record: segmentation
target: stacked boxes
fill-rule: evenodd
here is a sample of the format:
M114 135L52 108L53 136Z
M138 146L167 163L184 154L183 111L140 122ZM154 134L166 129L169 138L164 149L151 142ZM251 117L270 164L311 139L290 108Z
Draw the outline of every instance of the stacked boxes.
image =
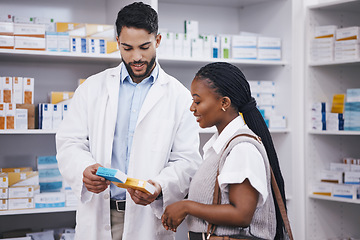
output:
M311 128L314 130L326 130L326 103L324 102L316 102L318 103L313 103L311 110Z
M335 60L339 60L358 59L359 57L359 43L360 31L360 27L354 26L356 27L350 27L337 29L336 32L335 53Z
M286 116L278 115L275 110L277 105L276 100L276 86L274 81L249 81L251 92L257 103L259 109L263 114L265 121L269 128L274 129L286 129Z
M347 99L345 103L345 111L344 115L345 121L344 130L355 131L359 131L360 129L360 89L347 89Z
M34 197L37 192L38 194L40 190L39 183L39 177L38 172L34 171L30 168L2 168L1 170L0 177L3 179L0 182L0 210L12 210L21 209L34 208Z
M12 22L0 22L0 49L14 49L14 44L15 46L14 39L14 23Z
M282 56L281 49L281 39L279 38L265 37L258 37L258 45L257 43L258 49L258 55L257 59L260 60L281 60L281 54Z
M322 195L352 199L360 199L360 165L355 163L360 163L360 161L355 160L350 162L348 158L344 158L342 163L330 163L330 170L321 170L318 175L319 177L318 181L312 186L312 194Z
M236 35L232 36L232 58L235 59L257 59L257 37L255 36L245 36Z
M14 47L15 49L24 50L40 50L45 51L46 47L45 34L45 25L43 24L34 24L31 20L28 22L22 20L24 19L14 17Z
M40 190L41 193L48 192L60 192L62 188L62 177L58 168L58 164L55 156L39 156L37 159L37 166L39 174L39 178Z
M38 128L41 129L46 129L48 130L53 129L58 129L58 128L68 109L68 104L66 103L50 104L52 103L41 103L38 105L39 113Z
M315 27L314 38L311 42L310 55L312 61L314 62L329 61L333 61L334 59L334 50L335 34L337 27L338 26L333 25L330 25L326 26L317 26Z
M34 78L20 77L0 77L0 130L9 129L23 129L34 128L34 118L33 114L34 108Z

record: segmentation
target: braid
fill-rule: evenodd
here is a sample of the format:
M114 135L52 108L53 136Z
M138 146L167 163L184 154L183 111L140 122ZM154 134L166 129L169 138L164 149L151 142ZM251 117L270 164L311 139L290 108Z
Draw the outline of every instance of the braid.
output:
M285 196L284 183L277 156L270 133L262 116L258 109L256 107L255 99L251 97L250 86L241 70L235 66L231 64L223 62L217 62L215 63L211 63L203 67L197 72L196 77L207 82L209 87L221 96L226 96L230 98L232 106L238 111L242 112L245 122L252 131L262 139L267 155L281 194L284 203L286 208L286 201ZM276 234L275 239L283 239L283 233L284 225L276 199L273 190L272 193L275 205L277 224Z

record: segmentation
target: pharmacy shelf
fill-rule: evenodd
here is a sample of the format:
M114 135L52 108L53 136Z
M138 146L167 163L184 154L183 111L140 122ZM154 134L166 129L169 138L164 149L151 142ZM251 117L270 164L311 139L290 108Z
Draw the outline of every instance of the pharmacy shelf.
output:
M216 6L225 7L242 7L255 4L266 2L275 1L273 0L224 0L220 1L216 0L182 0L181 3L184 4L204 5ZM179 0L160 0L157 2L164 3L179 3Z
M21 135L28 134L30 135L35 134L33 135L40 134L56 134L56 131L58 130L52 130L34 129L30 129L26 130L0 130L0 135Z
M335 61L317 62L310 63L309 66L313 67L328 66L345 65L360 65L360 59L349 59L351 60Z
M258 67L267 66L283 66L287 65L287 61L278 60L280 61L274 60L249 60L235 59L213 58L209 59L201 58L195 58L173 57L162 57L160 56L158 60L161 64L164 63L168 65L176 65L180 64L183 66L193 66L195 65L202 66L208 63L217 62L226 62L231 63L235 65L248 66L255 66L253 67L260 66Z
M93 54L83 53L61 52L40 51L26 50L22 50L0 49L0 58L6 60L30 60L39 62L44 61L53 61L60 62L58 61L75 62L81 61L84 62L102 62L115 63L121 61L120 52L116 52L111 54ZM158 59L160 63L164 63L170 65L177 65L181 64L182 66L186 65L191 66L197 65L202 66L208 63L215 62L227 62L232 63L237 65L248 66L284 66L288 63L284 61L249 60L227 59L217 59L213 58L209 59L199 58L170 57L159 57Z
M311 130L307 133L311 134L324 135L360 135L360 131L327 131L315 130Z
M28 209L14 210L10 210L0 211L0 216L9 215L15 215L30 214L49 213L63 212L67 212L76 211L77 209L77 207L75 206L73 207L67 207L49 208L38 208Z
M119 62L120 58L120 52L115 52L111 54L95 54L83 53L61 52L40 51L28 50L20 50L4 49L0 49L0 58L8 60L22 60L26 61L30 60L35 61L75 61L73 62L80 61L92 61L99 62L97 61L106 62Z
M360 8L360 2L357 0L336 0L334 1L330 1L318 4L309 5L309 9L316 9L327 10L346 11L353 11Z
M340 197L326 196L318 195L314 194L310 194L309 197L309 198L323 200L331 201L342 202L347 203L360 204L360 199L349 199Z

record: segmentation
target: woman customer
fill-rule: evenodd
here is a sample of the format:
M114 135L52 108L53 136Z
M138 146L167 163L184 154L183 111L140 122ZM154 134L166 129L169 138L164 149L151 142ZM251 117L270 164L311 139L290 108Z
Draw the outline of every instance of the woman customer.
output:
M201 68L197 73L191 84L191 91L193 102L190 108L202 128L216 126L217 131L214 135L204 146L204 161L192 180L187 200L176 202L167 207L162 217L162 222L166 230L175 230L187 216L189 231L189 240L204 239L210 223L215 229L212 235L221 236L231 236L242 239L284 239L284 225L272 190L270 169L272 168L281 193L281 196L285 204L284 182L279 166L277 155L268 129L262 116L256 106L255 100L251 95L249 84L240 69L228 63L219 62L209 64ZM220 194L221 204L213 204L216 179L220 188ZM230 140L235 136L240 134L240 137Z

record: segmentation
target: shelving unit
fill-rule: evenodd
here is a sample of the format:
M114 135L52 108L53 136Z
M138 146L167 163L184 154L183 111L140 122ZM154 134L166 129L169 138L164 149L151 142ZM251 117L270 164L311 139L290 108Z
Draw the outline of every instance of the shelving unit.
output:
M274 129L270 130L276 147L282 171L285 179L289 213L290 220L294 223L293 232L300 240L302 235L302 222L299 205L303 204L302 200L296 197L298 193L292 191L297 184L293 180L294 170L301 161L297 151L301 151L301 139L296 138L301 130L298 125L298 113L295 106L299 105L302 100L297 97L299 82L294 73L293 43L300 40L294 40L294 12L298 5L295 0L226 0L222 1L210 0L147 0L146 2L158 10L160 28L175 32L183 32L183 21L189 19L199 21L199 29L201 34L237 34L241 31L253 32L272 37L280 37L282 41L282 51L283 55L281 61L270 61L218 59L171 58L161 57L157 59L165 71L179 79L189 89L191 82L198 69L208 63L218 61L227 61L239 67L244 73L248 80L254 80L275 81L277 90L277 110L279 114L286 116L288 127L280 130ZM52 91L75 91L78 78L84 78L120 63L121 59L119 53L108 55L98 55L17 50L0 50L0 75L7 76L27 76L35 78L35 104L48 102L47 94ZM23 0L14 1L4 0L0 11L15 15L52 17L57 21L113 24L118 10L132 0L123 1L109 0L105 1L89 0L76 1L66 0L60 2L51 0L44 5L44 1L38 0L30 2ZM34 130L18 131L0 131L0 140L3 146L0 156L0 167L8 167L31 166L35 169L36 156L49 155L55 155L55 142L54 138L55 130ZM63 209L40 209L0 212L0 221L7 219L17 221L24 215L41 223L43 218L53 216L52 222L56 223L58 215L70 218L74 216L75 207ZM202 146L216 129L200 129L200 133ZM73 224L75 219L63 219L62 224ZM0 232L9 230L9 225L0 225ZM185 239L181 231L177 235L177 240Z
M320 63L310 62L308 57L306 68L305 87L305 122L306 126L305 147L305 179L307 188L306 211L306 239L339 239L351 237L360 238L359 221L360 207L359 200L348 199L337 197L320 196L311 194L311 185L318 180L317 176L320 170L329 169L331 162L340 162L342 158L351 156L356 157L360 156L360 150L357 143L360 137L360 132L356 131L317 131L311 130L311 104L315 102L325 102L331 105L333 95L336 94L346 93L346 89L351 88L359 88L360 86L358 77L360 73L359 67L360 59L340 61L318 62ZM344 0L342 1L329 1L325 3L308 5L306 19L307 41L307 56L309 56L310 46L310 40L312 36L312 31L315 26L334 25L341 27L359 26L360 14L360 1Z

